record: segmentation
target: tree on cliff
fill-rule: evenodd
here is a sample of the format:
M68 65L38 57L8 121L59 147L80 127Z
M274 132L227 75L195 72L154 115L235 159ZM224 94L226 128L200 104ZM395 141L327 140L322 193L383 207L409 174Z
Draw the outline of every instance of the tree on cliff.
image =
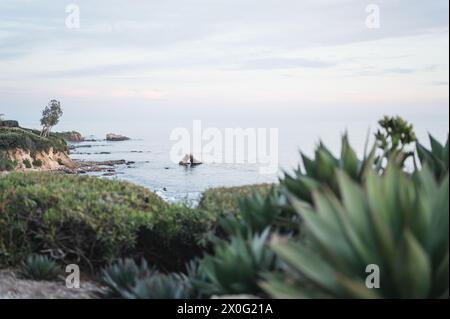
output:
M62 116L63 112L61 108L60 102L56 100L51 100L48 104L44 109L42 113L41 123L42 127L41 136L45 137L49 137L48 136L52 127L58 123L61 116Z

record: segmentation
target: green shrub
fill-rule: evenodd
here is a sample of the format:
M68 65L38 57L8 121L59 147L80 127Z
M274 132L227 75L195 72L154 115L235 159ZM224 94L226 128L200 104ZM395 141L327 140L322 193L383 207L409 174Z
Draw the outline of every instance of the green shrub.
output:
M32 166L29 160L28 159L24 159L23 161L23 165L27 168L30 169L28 168L32 168Z
M29 254L50 251L57 255L61 255L61 260L66 263L77 263L94 268L126 256L145 257L153 264L164 269L174 270L178 267L183 268L185 263L201 251L198 241L209 224L202 214L195 210L189 210L175 206L170 206L156 195L144 188L127 183L84 176L71 176L52 173L12 173L0 179L0 264L16 264Z
M34 280L56 280L60 273L60 269L54 260L49 259L47 256L39 255L29 255L23 263L20 271L20 275L24 278Z
M448 277L449 271L449 189L448 172L442 183L437 182L427 166L420 172L415 173L413 178L391 164L382 177L370 170L362 187L357 184L344 172L337 172L338 183L341 199L329 190L316 191L313 195L314 207L304 201L296 200L294 206L304 221L304 240L291 240L286 243L273 243L272 248L289 267L285 276L275 275L267 282L263 284L264 289L274 297L289 298L304 297L371 298L429 298L448 297L449 281ZM380 289L367 289L365 282L367 275L366 266L376 264L380 270Z
M162 211L154 216L152 223L148 223L140 227L137 236L136 249L141 257L145 257L151 264L156 265L166 271L179 271L184 269L186 263L194 257L202 255L204 249L208 242L211 230L215 224L215 217L207 212L189 207L183 203L179 204L166 205Z
M33 156L37 152L41 152L43 151L48 152L52 148L56 151L67 152L67 144L64 139L51 133L47 138L41 137L39 131L35 130L20 128L14 128L0 127L0 150L9 150L19 148L30 151Z
M258 192L263 196L269 192L272 186L271 184L259 184L257 185L250 185L235 187L221 187L208 189L203 194L198 206L201 209L216 214L227 212L237 213L239 210L240 201L241 199L250 195L254 192Z
M33 160L33 166L36 167L42 167L43 164L41 160L40 159L37 159Z
M16 167L17 163L15 161L11 160L7 153L1 150L0 151L0 171L8 171L12 170Z
M18 121L12 120L1 120L0 118L0 127L18 127L19 125Z

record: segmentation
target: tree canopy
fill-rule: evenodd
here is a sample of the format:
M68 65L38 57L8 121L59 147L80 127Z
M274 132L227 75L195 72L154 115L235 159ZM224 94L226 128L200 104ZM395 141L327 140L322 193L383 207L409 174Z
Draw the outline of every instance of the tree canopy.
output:
M45 137L49 135L51 128L56 125L59 121L59 120L63 113L61 106L59 101L52 99L44 109L42 113L42 117L40 121L43 127L41 135Z

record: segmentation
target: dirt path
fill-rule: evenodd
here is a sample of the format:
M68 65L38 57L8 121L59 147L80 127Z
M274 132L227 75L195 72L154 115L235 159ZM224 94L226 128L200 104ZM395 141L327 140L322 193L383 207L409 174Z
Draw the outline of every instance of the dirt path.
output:
M26 280L18 278L11 270L0 270L0 299L87 299L94 298L94 291L99 287L91 282L81 281L81 287L78 289L70 289L65 287L65 282L62 280L53 282Z

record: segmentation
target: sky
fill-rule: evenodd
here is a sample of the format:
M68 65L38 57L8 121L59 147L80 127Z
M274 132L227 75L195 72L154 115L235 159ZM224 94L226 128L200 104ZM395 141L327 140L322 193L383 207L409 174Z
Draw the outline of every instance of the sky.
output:
M95 0L64 1L0 0L0 113L31 125L38 125L41 110L51 98L60 100L64 110L63 127L75 129L81 123L86 126L100 122L171 122L180 119L207 118L231 121L237 117L283 118L297 119L356 120L388 114L399 114L411 120L441 121L448 126L449 101L449 33L448 0L200 0ZM367 19L375 15L379 18L377 27L368 27ZM79 27L74 27L74 13L72 3L79 12ZM379 11L367 10L374 3Z

